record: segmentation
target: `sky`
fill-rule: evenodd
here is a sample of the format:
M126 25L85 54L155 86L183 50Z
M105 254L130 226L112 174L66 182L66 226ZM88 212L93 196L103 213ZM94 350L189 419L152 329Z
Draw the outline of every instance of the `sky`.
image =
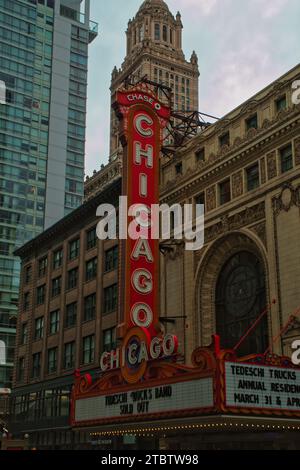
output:
M300 0L166 0L170 10L175 15L180 10L183 24L183 50L188 61L193 50L198 54L200 73L200 96L199 111L221 117L288 71L300 62ZM125 57L126 41L125 33L129 18L134 17L143 0L91 0L91 19L99 23L99 35L90 46L89 53L88 102L86 157L86 174L91 175L94 169L99 170L101 165L108 163L109 149L110 88L111 72L115 65L119 68Z

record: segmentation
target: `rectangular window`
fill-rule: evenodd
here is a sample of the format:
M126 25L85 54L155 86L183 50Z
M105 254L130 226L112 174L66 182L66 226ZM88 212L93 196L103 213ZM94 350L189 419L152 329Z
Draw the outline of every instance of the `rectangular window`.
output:
M54 270L57 269L62 266L63 256L63 250L61 249L57 250L53 253L53 268Z
M195 197L195 204L198 205L203 205L204 207L204 211L205 209L205 193L203 192L199 194Z
M284 147L285 148L280 149L280 158L281 168L281 172L284 173L292 169L293 167L293 158L292 145L290 144Z
M115 349L116 347L116 330L115 328L111 328L103 331L103 351L110 352L110 351Z
M34 336L35 340L39 340L43 338L44 321L44 317L41 317L35 320L35 334Z
M69 260L71 260L76 259L79 255L80 242L79 238L70 242L69 243Z
M119 253L118 249L118 245L116 245L116 246L110 249L105 252L105 272L108 272L117 269L118 265L118 253Z
M18 359L17 377L17 379L20 383L21 382L24 380L25 364L25 359L26 358L22 357Z
M160 38L160 24L156 23L155 26L155 40L158 40L159 42Z
M195 152L196 162L197 163L206 161L205 160L205 148L202 148L200 149Z
M83 364L89 364L93 362L94 361L95 343L95 335L91 335L84 338L83 339L82 361Z
M96 310L96 295L95 293L90 295L84 299L84 321L89 321L94 319L95 318Z
M28 311L30 307L30 294L31 293L27 292L25 294L24 292L23 305L23 309L24 311Z
M114 311L117 309L118 291L118 286L119 285L115 284L113 285L108 287L104 289L104 298L103 313L106 314Z
M70 369L74 367L75 363L75 341L68 343L65 344L64 351L64 368L66 369Z
M96 228L94 226L94 228L90 230L87 232L86 245L86 249L88 250L93 248L96 246L97 238L96 232Z
M258 186L259 188L259 166L257 162L256 164L246 169L247 183L247 191L250 191L256 189Z
M59 320L60 312L61 311L57 310L50 313L50 326L49 331L50 335L55 334L58 332L59 328Z
M40 376L41 368L41 354L40 352L32 355L32 378L37 378Z
M27 343L28 333L28 327L27 323L23 323L21 326L21 333L20 344L23 345Z
M286 94L275 101L276 112L279 112L286 109L287 107L287 103Z
M256 129L258 128L258 120L257 113L245 120L246 128L246 132L251 129L253 128Z
M97 274L97 259L96 257L91 260L87 262L86 263L86 281L89 281L95 278Z
M45 257L39 260L39 266L38 270L39 274L39 277L45 276L46 274L48 261L47 257Z
M75 302L66 306L65 323L65 328L69 328L74 326L76 324L77 308L77 302Z
M59 277L52 280L52 297L56 297L56 296L60 295L61 291L61 277Z
M27 284L31 281L32 275L32 266L28 266L26 267L25 268L25 284Z
M37 287L36 293L37 291L37 297L36 302L37 300L37 305L41 305L44 304L45 300L45 298L46 286L44 285Z
M231 198L231 194L230 179L228 179L219 184L219 188L220 204L222 205L228 202L230 202Z
M77 286L78 272L78 268L77 268L70 270L68 273L68 281L67 286L69 290L73 289Z
M183 169L182 163L181 162L175 165L175 174L178 175L182 175Z
M48 365L47 363L48 368L48 370L47 368L49 374L55 373L57 369L57 347L48 350Z
M230 146L230 135L229 131L223 134L223 135L219 137L219 145L221 149L224 146Z

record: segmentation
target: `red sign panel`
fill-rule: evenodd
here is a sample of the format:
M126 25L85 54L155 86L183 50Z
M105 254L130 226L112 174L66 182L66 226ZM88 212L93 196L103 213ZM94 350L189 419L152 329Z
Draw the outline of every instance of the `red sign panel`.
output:
M147 359L157 357L162 349L161 341L154 339L158 331L159 311L159 239L153 237L151 232L154 222L151 218L151 206L159 204L159 163L161 144L163 137L163 130L167 123L170 115L170 110L158 101L154 95L138 90L132 90L127 92L121 91L117 93L115 106L121 121L121 137L124 148L123 171L123 195L127 197L127 203L128 213L120 214L120 218L126 217L126 222L120 220L120 225L128 227L127 238L121 245L120 320L119 334L123 339L123 356L120 362L123 374L128 381L136 381L141 377L146 366ZM164 342L164 351L168 351L168 341Z

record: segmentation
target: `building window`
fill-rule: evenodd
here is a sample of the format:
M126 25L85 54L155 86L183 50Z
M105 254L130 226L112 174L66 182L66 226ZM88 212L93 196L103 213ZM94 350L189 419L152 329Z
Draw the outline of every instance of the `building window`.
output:
M57 347L48 350L48 373L51 374L56 372L57 368Z
M228 202L230 202L231 198L231 192L230 179L228 179L219 184L219 191L220 201L220 205L222 205Z
M197 163L206 161L205 160L205 148L202 148L200 149L195 152L196 162Z
M221 149L224 146L230 146L230 135L229 131L223 134L223 135L219 137L219 145Z
M28 327L27 323L23 323L21 326L21 331L20 344L23 345L27 343L28 335Z
M35 334L34 336L35 340L39 340L43 338L44 321L44 317L41 317L35 320Z
M56 297L56 296L60 295L61 291L61 277L59 277L52 280L52 297Z
M232 349L238 342L244 332L248 330L250 325L254 322L266 307L267 302L266 297L265 274L262 262L254 254L244 251L236 254L227 261L225 263L217 281L215 302L216 306L216 312L217 332L220 336L222 349ZM268 332L267 317L265 316L256 327L248 336L241 345L237 351L238 355L247 355L253 353L262 353L266 350L268 343Z
M195 203L196 205L200 205L203 206L204 211L205 209L205 194L206 193L202 192L196 196L195 199Z
M181 162L175 165L175 174L178 175L182 175L183 171L183 169L182 162Z
M88 296L84 299L84 321L89 321L94 319L95 318L96 310L96 295L95 293Z
M30 307L30 294L31 293L27 292L25 294L24 292L23 303L23 309L24 311L28 311Z
M77 301L66 306L65 323L65 328L69 328L74 326L76 324L77 308Z
M250 191L256 189L258 186L259 188L259 166L257 162L256 164L246 169L247 183L247 190Z
M39 272L39 277L45 276L47 269L48 260L47 257L45 257L39 260L39 267L38 274Z
M167 42L168 40L168 33L167 26L165 25L163 25L163 41Z
M110 249L105 252L105 272L108 272L117 269L118 265L118 245Z
M68 272L68 279L67 286L69 290L73 289L77 286L78 272L78 268L74 268Z
M61 311L57 310L50 313L50 325L49 332L51 335L57 333L59 329L59 322L60 312Z
M97 274L97 259L96 257L86 262L86 281L89 281L95 278Z
M115 328L111 328L103 331L103 351L109 352L110 351L115 349L116 347L116 330Z
M79 255L80 242L79 238L70 242L69 243L69 260L71 260L76 259Z
M160 40L160 24L156 23L155 26L155 40Z
M25 359L24 357L20 357L18 360L17 374L17 378L18 382L22 382L24 381L25 363Z
M108 287L104 289L104 304L103 308L104 310L104 314L106 314L115 311L117 307L118 292L118 288L117 283L113 285Z
M75 341L68 343L65 344L64 351L64 368L66 369L70 369L74 367L75 363Z
M94 227L93 229L88 231L87 233L86 244L86 249L88 250L93 248L96 246L97 238L96 232L96 228Z
M173 31L170 27L170 43L173 44Z
M31 281L32 275L32 266L28 266L26 267L25 268L25 284L27 284Z
M287 107L287 103L286 94L275 101L276 112L279 112L286 109Z
M292 169L293 167L293 160L292 145L290 144L284 147L285 148L280 149L280 158L281 168L281 172L284 173Z
M41 354L40 352L38 353L33 354L32 361L32 378L37 378L40 376L41 366Z
M83 339L82 361L83 364L89 364L93 362L94 361L95 343L95 335L91 335L84 338Z
M55 251L53 255L53 268L54 270L57 269L62 266L63 256L63 251L64 250L60 249L56 251Z
M246 132L251 129L257 129L258 127L258 120L257 113L255 114L249 118L245 120L246 128Z
M44 304L45 300L45 298L46 286L44 285L37 287L37 305L41 305Z

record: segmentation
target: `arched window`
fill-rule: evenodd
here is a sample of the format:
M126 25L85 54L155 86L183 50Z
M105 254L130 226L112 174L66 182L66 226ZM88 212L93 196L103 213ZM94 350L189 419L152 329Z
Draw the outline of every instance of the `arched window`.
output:
M160 40L160 24L156 23L155 26L155 40Z
M168 40L167 30L167 26L165 25L163 25L163 41L167 42Z
M233 348L248 329L266 307L266 298L265 275L263 266L260 260L254 254L244 251L236 254L227 261L222 270L219 276L216 288L216 332L220 335L222 348ZM267 318L266 315L254 330L253 330L237 350L237 354L241 356L253 353L262 353L266 350L268 343Z

